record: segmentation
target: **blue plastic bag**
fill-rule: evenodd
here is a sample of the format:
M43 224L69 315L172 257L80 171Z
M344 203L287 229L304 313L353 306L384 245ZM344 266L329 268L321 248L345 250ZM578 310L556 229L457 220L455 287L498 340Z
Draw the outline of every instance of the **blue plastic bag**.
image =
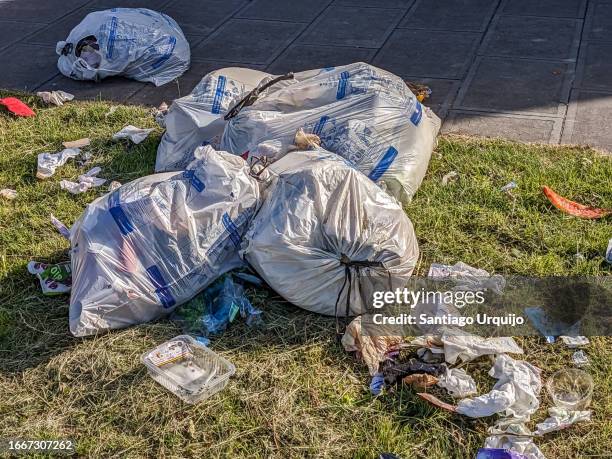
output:
M228 326L232 322L239 316L243 318L248 326L259 325L262 321L262 311L252 306L245 294L244 287L240 282L240 276L229 273L222 276L218 279L177 313L175 318L182 322L184 328L191 333L195 333L204 338L224 332Z

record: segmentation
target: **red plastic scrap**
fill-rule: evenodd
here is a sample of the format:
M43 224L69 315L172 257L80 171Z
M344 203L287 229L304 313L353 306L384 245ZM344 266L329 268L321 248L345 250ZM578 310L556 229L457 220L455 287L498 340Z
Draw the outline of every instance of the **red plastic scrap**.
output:
M0 104L4 105L8 110L8 111L17 116L26 117L35 116L35 112L28 106L20 100L11 96L6 98L0 99Z
M552 204L558 209L567 214L581 218L592 219L596 219L604 217L611 214L612 210L592 207L581 204L570 200L559 195L546 185L541 189L545 195Z

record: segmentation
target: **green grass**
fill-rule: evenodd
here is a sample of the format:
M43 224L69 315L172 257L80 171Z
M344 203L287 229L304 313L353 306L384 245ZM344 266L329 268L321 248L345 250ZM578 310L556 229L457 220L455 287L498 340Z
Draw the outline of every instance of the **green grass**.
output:
M268 290L249 291L252 301L265 312L265 327L252 330L239 323L213 342L212 348L236 364L237 372L223 392L198 406L185 405L150 379L138 359L143 352L180 332L171 322L162 321L88 339L74 339L68 332L67 297L48 298L41 295L36 279L28 274L25 266L30 259L53 262L67 260L68 244L48 221L51 213L70 225L89 202L106 191L105 187L75 197L58 188L60 179L74 179L84 170L71 161L46 182L35 179L37 153L60 150L61 141L92 137L92 166L101 165L102 177L123 182L152 172L160 130L132 149L108 139L127 123L143 127L156 126L145 108L120 106L109 115L110 103L71 103L61 108L38 108L36 119L14 119L0 113L0 188L15 188L20 195L13 201L0 200L0 437L75 439L79 456L116 457L373 457L386 450L407 458L473 458L494 419L472 420L442 412L419 400L408 386L374 399L369 393L367 369L335 344L334 321L294 308ZM425 274L431 262L465 262L494 272L536 275L610 275L610 267L602 261L608 239L612 236L612 220L586 221L561 214L544 199L539 188L545 184L574 200L612 208L612 162L589 149L528 146L499 141L450 137L441 138L427 176L413 203L406 209L415 226L422 253L417 272ZM593 421L535 440L549 458L602 457L612 450L612 372L610 368L611 339L594 337L587 351L592 362L589 369L596 383ZM542 368L544 377L571 363L571 352L561 344L547 345L539 338L519 338L527 360ZM475 376L481 393L490 389L494 381L486 375L491 363L486 357L466 365ZM512 179L519 183L513 199L498 189ZM529 426L544 419L549 401L543 391L542 405ZM440 186L442 176L455 169L460 179L446 187ZM24 99L36 106L35 97Z

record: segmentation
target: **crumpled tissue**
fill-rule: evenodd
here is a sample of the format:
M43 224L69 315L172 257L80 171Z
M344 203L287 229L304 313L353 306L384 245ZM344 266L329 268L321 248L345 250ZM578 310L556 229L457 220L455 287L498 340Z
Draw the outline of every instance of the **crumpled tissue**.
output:
M45 179L51 177L55 172L57 168L65 164L70 158L74 158L80 154L80 149L76 148L67 148L57 153L49 153L47 152L39 154L37 160L37 172L36 177L40 179Z
M106 181L106 179L98 178L97 175L103 170L99 167L95 167L90 170L84 174L78 177L78 183L66 180L62 180L60 183L61 188L66 190L73 194L78 194L83 193L87 191L91 188L96 187L103 185Z
M477 392L476 384L473 378L462 369L457 368L447 369L446 373L441 375L437 383L438 386L446 389L453 398L464 398L476 394Z
M526 422L529 418L539 407L539 401L538 396L542 387L540 374L541 370L525 361L518 361L507 355L503 354L497 357L493 366L489 372L490 376L498 379L491 392L474 398L460 400L457 406L457 413L475 418L489 416L500 413L517 421Z
M143 128L139 128L132 125L128 125L113 135L113 140L126 139L130 139L134 144L138 144L145 140L148 136L154 129L152 128L147 129Z

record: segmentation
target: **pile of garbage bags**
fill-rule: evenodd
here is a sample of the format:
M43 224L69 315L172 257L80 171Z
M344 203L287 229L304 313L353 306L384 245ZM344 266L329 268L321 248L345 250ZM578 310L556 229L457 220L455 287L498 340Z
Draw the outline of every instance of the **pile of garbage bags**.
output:
M71 333L81 336L153 320L170 312L199 293L226 272L248 263L282 297L307 310L333 316L354 316L370 310L373 291L404 287L420 256L414 228L401 206L415 193L425 173L439 127L439 118L421 105L400 78L366 64L359 63L333 69L322 69L276 77L255 71L225 69L206 75L190 95L174 102L165 118L167 130L159 147L156 169L167 171L133 181L91 203L71 230L73 284L70 308Z
M57 65L62 74L73 79L99 81L107 77L120 75L144 82L150 82L159 86L174 80L184 73L190 67L190 47L181 29L173 19L162 13L143 8L114 8L88 14L69 34L65 41L57 42L56 52L59 56Z
M402 203L410 201L424 177L440 126L440 119L430 110L422 105L403 80L392 74L363 62L338 67L319 69L278 76L240 69L223 69L207 75L190 95L173 102L166 117L166 131L158 149L156 171L179 170L191 161L194 149L205 143L241 156L252 162L264 157L270 162L276 161L297 147L294 142L297 131L316 136L321 147L346 159L351 165L382 186ZM232 107L244 99L246 103Z

